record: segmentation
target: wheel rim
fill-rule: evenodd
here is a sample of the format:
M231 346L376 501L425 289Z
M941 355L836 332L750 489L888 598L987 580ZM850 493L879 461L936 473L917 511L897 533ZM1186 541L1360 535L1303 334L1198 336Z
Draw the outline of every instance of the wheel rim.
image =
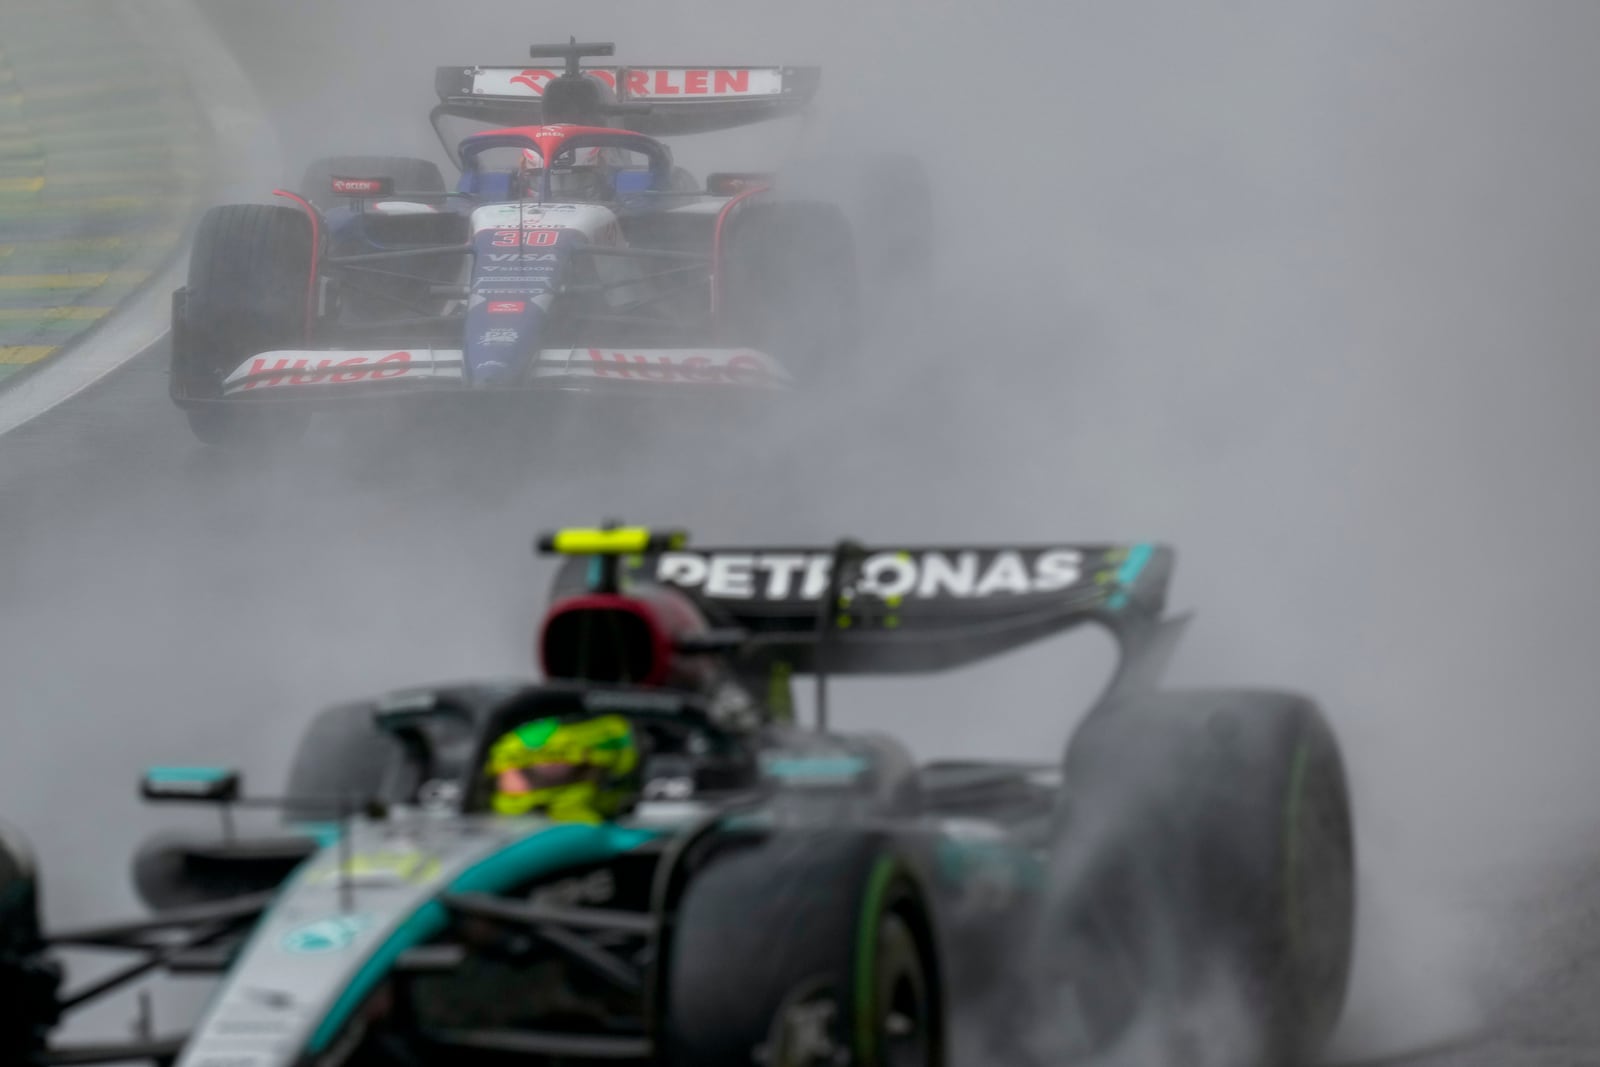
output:
M935 1062L927 974L919 947L911 928L898 913L885 915L879 930L874 1029L880 1051L879 1062L886 1067L931 1067Z
M1330 1029L1341 1007L1348 978L1350 940L1354 914L1353 834L1341 763L1304 743L1296 752L1287 807L1288 849L1286 868L1285 909L1290 956L1298 973L1307 1027L1321 1038Z

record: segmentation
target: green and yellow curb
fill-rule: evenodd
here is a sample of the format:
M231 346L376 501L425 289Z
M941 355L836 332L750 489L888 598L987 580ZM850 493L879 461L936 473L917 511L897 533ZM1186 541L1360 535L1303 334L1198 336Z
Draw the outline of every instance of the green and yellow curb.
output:
M177 253L209 168L209 127L198 102L160 38L136 33L137 10L99 0L0 0L0 384L63 353L145 287Z

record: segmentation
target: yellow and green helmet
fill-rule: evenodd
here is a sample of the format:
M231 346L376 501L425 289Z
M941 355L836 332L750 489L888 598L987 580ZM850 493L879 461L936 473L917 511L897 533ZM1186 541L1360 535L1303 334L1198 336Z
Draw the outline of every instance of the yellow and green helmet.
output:
M598 823L629 810L637 796L640 759L639 744L629 720L616 714L569 721L554 717L530 721L505 734L493 744L484 773L489 783L492 810L505 815L541 814L558 821Z

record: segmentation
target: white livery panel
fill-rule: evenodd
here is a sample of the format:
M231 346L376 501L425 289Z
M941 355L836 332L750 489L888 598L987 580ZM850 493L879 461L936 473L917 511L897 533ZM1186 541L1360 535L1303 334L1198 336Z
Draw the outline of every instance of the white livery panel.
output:
M262 353L244 361L223 383L224 395L289 388L322 388L397 380L438 379L461 381L465 376L461 349L342 351L340 350L279 350Z
M690 385L718 385L753 388L780 389L790 385L792 378L777 361L764 353L751 349L630 349L583 348L566 350L543 350L536 377L585 378L595 380Z
M622 349L603 348L543 349L533 367L534 380L573 379L600 382L625 382L783 390L792 384L792 377L771 355L749 348ZM322 351L275 350L246 359L224 382L224 395L291 389L332 390L342 386L369 385L387 381L467 384L462 350L456 349L428 349L424 350Z
M784 74L782 67L644 67L604 68L585 68L584 74L600 82L624 99L691 100L732 100L783 96ZM562 70L546 67L521 68L478 68L473 71L470 90L473 95L504 97L542 97L546 85L561 74Z

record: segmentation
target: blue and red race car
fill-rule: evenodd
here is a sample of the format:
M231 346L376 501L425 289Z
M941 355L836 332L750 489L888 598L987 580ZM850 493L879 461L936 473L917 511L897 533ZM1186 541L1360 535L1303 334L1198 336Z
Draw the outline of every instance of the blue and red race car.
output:
M426 160L348 157L315 162L298 192L275 191L282 203L215 206L199 224L187 286L174 293L172 392L200 439L214 443L262 429L303 428L312 409L352 399L495 390L558 392L768 392L821 383L837 371L859 336L863 273L912 271L925 262L932 210L921 171L912 161L867 161L861 202L849 206L785 192L772 174L712 173L703 185L682 169L657 134L700 132L799 114L811 105L821 81L817 68L584 67L584 57L612 54L612 46L574 43L529 51L566 60L566 68L439 67L434 125L461 174L449 189L437 165ZM452 143L442 122L453 116L483 127Z

